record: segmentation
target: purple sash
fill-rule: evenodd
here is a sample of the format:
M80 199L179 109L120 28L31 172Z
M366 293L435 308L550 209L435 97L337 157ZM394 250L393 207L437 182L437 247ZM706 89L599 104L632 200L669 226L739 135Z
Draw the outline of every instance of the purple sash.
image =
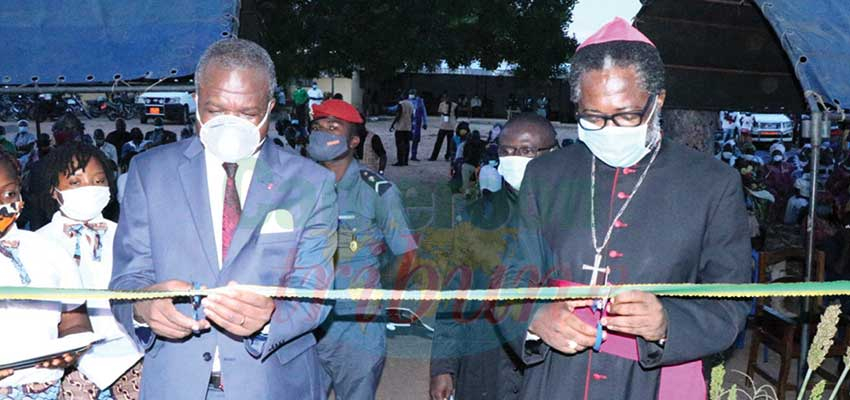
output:
M702 360L697 360L674 365L661 367L660 380L657 400L705 400L707 396L706 388L702 370ZM607 338L601 345L600 352L635 361L640 360L636 338L631 335L607 331ZM574 313L582 320L595 328L596 326L597 318L589 307L575 309ZM575 286L582 286L578 283L562 280L550 280L551 284L558 287Z

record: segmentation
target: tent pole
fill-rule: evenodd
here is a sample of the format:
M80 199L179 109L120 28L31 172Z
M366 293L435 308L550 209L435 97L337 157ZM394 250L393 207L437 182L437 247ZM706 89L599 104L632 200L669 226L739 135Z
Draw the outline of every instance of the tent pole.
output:
M811 133L810 138L812 149L812 153L810 162L812 178L806 230L806 254L805 281L812 281L812 274L815 248L814 243L814 223L816 214L818 182L818 171L820 155L820 145L821 135L829 129L830 123L829 115L814 110L811 114ZM800 315L802 320L800 356L798 364L798 385L802 383L802 378L807 368L806 361L809 348L809 337L811 305L810 298L804 298ZM800 386L799 391L806 390Z

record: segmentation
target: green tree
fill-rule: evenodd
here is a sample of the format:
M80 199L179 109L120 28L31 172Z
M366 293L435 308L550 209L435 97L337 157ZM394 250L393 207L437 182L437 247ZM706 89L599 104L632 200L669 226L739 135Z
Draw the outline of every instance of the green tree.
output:
M524 77L544 79L560 73L561 66L575 50L577 43L565 34L571 21L575 0L473 0L458 2L453 0L397 1L361 0L308 0L268 1L258 0L253 18L242 17L243 30L254 31L258 37L247 37L258 41L271 51L282 77L315 76L321 71L348 76L355 68L369 71L370 75L388 77L400 70L409 71L437 67L444 59L452 68L478 61L485 68L494 69L502 60L517 66L517 74Z

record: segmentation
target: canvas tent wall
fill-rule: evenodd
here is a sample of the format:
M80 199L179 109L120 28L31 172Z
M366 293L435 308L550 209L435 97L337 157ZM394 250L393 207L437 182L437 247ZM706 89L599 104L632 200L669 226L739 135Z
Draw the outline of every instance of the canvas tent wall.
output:
M204 49L216 40L234 35L238 27L238 0L177 1L162 0L116 1L83 0L79 1L44 0L11 0L0 3L0 37L5 38L0 45L0 84L11 87L36 84L43 86L79 84L111 84L116 81L142 79L154 81L166 78L192 75L197 62Z
M635 25L657 44L667 68L668 86L667 105L672 108L702 110L736 109L772 112L804 112L807 100L803 95L806 89L818 93L833 107L850 104L850 32L850 12L844 0L644 0L644 5L635 18Z

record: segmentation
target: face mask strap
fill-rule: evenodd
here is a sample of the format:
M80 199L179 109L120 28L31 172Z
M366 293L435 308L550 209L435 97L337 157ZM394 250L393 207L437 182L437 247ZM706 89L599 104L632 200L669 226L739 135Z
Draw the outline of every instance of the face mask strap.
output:
M270 113L272 105L272 103L270 100L267 105L267 108L264 116L257 126L258 128L265 124Z
M652 138L647 137L649 143L646 143L646 148L650 149L654 148L661 141L662 135L660 131L660 127L654 127L658 129L657 134L654 133L656 129L650 130L650 125L654 119L654 115L657 110L657 95L654 95L653 105L647 117L646 125L647 127L647 135L652 134Z

